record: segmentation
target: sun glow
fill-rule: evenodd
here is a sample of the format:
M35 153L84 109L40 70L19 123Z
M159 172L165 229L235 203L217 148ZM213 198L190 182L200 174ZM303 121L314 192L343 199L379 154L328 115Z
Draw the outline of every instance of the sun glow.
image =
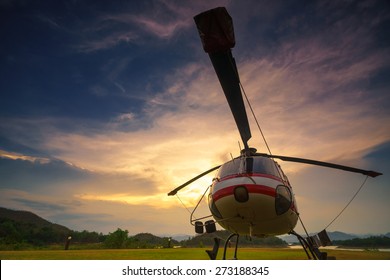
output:
M173 196L168 196L166 190L154 194L146 195L132 195L128 193L101 194L97 193L87 193L75 195L78 199L93 201L103 201L121 203L132 205L145 205L157 208L167 208L176 207L180 205L186 208L193 208L200 200L207 201L208 187L211 183L213 177L209 175L190 185L178 193L177 198Z
M85 200L96 201L104 201L122 203L132 205L143 205L152 206L156 208L170 208L170 203L168 197L162 194L151 195L143 196L137 195L137 196L125 194L118 193L116 194L101 195L99 194L84 194L76 195L77 198Z

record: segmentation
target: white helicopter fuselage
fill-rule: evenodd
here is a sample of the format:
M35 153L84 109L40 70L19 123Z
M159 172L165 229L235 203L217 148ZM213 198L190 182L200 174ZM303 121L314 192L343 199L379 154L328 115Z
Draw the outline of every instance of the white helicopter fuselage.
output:
M268 158L256 156L246 157L242 156L226 163L221 166L217 175L212 184L209 196L209 208L216 221L224 228L234 233L253 236L273 236L287 233L294 229L298 219L297 205L290 185L287 178L276 162Z

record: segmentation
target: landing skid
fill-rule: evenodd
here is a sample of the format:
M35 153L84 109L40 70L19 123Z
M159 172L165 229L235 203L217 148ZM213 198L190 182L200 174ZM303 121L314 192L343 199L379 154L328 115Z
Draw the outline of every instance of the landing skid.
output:
M291 234L297 237L309 260L322 260L331 259L328 257L326 252L321 252L315 244L309 239L307 240L303 237L294 231L292 231L288 234ZM225 242L222 260L226 260L226 254L228 246L232 238L236 237L236 239L233 259L237 261L237 254L239 239L239 234L233 232L226 240ZM216 237L214 239L214 245L212 250L205 250L211 260L216 260L221 240L220 238Z
M291 234L297 237L309 260L313 260L311 259L318 260L324 260L328 259L327 253L325 252L321 252L315 244L309 239L307 240L300 235L294 231L292 231L288 234Z

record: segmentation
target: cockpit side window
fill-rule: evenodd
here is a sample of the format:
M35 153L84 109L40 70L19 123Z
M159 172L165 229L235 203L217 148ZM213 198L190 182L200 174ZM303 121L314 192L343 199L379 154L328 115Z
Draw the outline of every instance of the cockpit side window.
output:
M280 176L275 166L275 164L273 160L267 158L261 157L254 157L253 172L254 173L269 174L277 177L281 177Z
M228 176L238 174L240 169L240 159L235 159L233 160L228 162L222 165L218 172L217 177L217 178L221 179Z

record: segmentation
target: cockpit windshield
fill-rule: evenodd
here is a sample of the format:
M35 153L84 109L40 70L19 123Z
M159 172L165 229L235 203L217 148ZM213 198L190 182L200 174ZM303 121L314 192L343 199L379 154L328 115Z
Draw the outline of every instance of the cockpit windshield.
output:
M239 174L247 173L251 174L255 173L272 175L280 178L284 174L278 170L277 164L270 158L255 156L257 157L245 157L237 158L222 165L218 173L217 178L221 179L228 176Z

